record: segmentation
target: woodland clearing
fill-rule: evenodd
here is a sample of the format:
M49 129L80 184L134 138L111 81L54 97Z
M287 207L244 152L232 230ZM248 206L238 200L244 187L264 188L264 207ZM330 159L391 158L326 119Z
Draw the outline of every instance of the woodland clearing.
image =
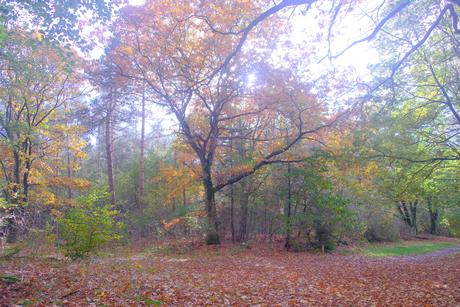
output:
M0 273L18 276L20 281L9 284L3 283L0 292L0 306L228 306L460 306L460 249L458 244L448 249L425 255L397 256L381 258L371 258L353 254L294 253L283 251L280 246L253 244L250 249L241 245L203 246L185 253L171 250L158 252L140 245L132 248L126 246L119 250L82 260L70 261L36 257L16 257L0 262Z

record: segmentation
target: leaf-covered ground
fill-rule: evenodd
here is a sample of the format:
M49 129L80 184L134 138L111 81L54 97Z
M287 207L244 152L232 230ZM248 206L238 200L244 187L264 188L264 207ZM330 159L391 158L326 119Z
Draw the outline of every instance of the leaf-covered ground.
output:
M76 262L24 257L0 262L0 274L17 275L22 281L10 284L0 283L0 306L219 306L419 306L460 306L460 254L453 249L426 255L371 258L323 254L291 253L269 248L254 248L250 250L240 247L227 248L203 248L195 253L170 255L154 253L125 253L124 257L102 256Z

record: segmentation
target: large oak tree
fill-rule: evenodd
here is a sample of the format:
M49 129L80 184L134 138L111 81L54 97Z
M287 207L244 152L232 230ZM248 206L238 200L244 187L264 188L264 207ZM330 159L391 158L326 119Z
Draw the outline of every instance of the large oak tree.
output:
M284 36L288 28L283 15L272 15L288 5L288 1L271 9L267 4L246 1L205 3L200 1L152 1L138 7L127 7L115 25L118 47L112 54L113 61L118 65L120 74L127 77L142 80L154 94L150 99L174 116L179 128L180 139L195 156L192 167L199 169L197 175L201 181L205 196L206 212L210 227L207 239L208 244L219 243L215 194L224 187L250 175L265 165L301 159L288 154L289 150L304 140L320 140L322 130L332 125L339 116L326 114L328 108L310 92L311 85L294 69L285 69L275 64L271 54L285 42ZM255 148L252 155L230 169L216 171L216 162L235 139L250 140Z

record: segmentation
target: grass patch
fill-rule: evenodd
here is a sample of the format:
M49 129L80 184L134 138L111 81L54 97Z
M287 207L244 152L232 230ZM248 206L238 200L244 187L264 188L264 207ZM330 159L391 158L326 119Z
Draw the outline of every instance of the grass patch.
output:
M369 257L378 258L390 256L415 255L432 253L433 252L451 247L455 245L454 243L442 242L427 242L412 241L408 242L401 242L370 245L362 250L364 255Z

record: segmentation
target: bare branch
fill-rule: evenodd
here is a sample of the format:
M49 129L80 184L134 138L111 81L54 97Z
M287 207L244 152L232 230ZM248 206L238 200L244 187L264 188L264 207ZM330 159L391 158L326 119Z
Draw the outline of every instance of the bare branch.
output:
M212 79L216 74L227 66L230 62L241 50L250 32L258 25L270 16L275 14L283 9L287 7L301 5L306 4L310 5L318 0L283 0L282 2L272 7L260 15L256 18L245 28L238 32L238 34L243 34L239 40L237 45L233 51L229 54L219 67L212 72L206 79Z
M447 4L440 13L438 17L427 31L424 37L407 52L402 59L395 64L392 68L392 72L390 78L392 78L401 65L406 61L408 57L424 44L429 37L433 31L439 24L445 14L448 10L453 10L453 5L451 4Z
M332 127L335 123L348 114L348 112L344 112L336 117L333 121L329 123L315 128L311 130L305 131L299 131L298 135L284 147L274 151L264 157L263 160L255 164L252 169L245 172L239 174L223 183L218 184L214 188L215 193L220 190L226 186L237 182L244 178L249 176L253 174L262 167L266 165L278 163L287 163L302 162L302 159L288 160L270 160L288 151L289 150L302 139L305 139L307 135L317 132L326 128Z
M395 9L383 19L380 22L375 28L373 32L368 36L360 40L354 42L338 54L334 56L330 57L333 58L337 58L343 54L349 49L358 44L367 41L371 41L386 23L392 18L406 7L410 5L412 1L408 1L403 3Z

